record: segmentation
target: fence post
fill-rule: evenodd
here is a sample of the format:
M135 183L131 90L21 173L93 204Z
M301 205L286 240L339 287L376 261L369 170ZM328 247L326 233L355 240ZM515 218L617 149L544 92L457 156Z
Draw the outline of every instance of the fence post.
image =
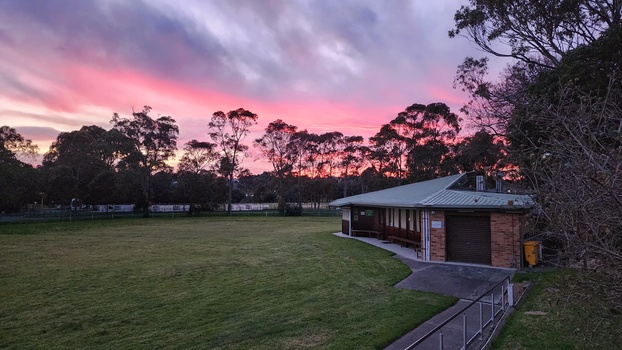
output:
M442 328L439 332L439 350L443 350L444 348L443 339L443 335Z

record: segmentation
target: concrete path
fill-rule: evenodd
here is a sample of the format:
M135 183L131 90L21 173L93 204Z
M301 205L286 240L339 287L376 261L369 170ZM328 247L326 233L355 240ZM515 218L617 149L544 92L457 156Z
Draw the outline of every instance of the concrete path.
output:
M417 253L414 249L400 246L399 244L394 244L374 238L362 237L352 237L339 232L333 234L338 237L355 239L395 253L399 256L415 260L419 258Z
M481 266L443 263L433 263L415 260L399 256L395 256L410 267L413 273L395 286L398 288L431 292L439 294L447 295L469 300L474 300L493 287L499 282L505 278L511 276L515 273L515 269L506 269Z
M335 233L336 236L355 239L395 253L397 258L410 267L413 273L394 287L399 288L431 292L461 298L458 302L453 306L435 316L390 345L385 349L404 349L426 334L435 327L459 312L473 300L478 298L506 277L511 276L515 273L514 269L495 268L486 266L467 264L429 262L421 261L417 253L414 249L403 247L373 238L359 237L350 237L341 233ZM443 342L446 349L459 349L462 343L464 330L461 316L449 323L443 330ZM467 334L470 338L479 328L480 317L479 304L466 310L467 322ZM417 349L438 348L439 340L437 335L429 339ZM489 305L483 305L483 315L489 315L492 311Z

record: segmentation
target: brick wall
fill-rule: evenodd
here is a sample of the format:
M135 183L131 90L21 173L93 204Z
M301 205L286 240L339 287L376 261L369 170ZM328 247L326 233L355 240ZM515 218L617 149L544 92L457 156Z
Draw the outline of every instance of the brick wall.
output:
M518 214L494 213L491 213L491 243L492 265L499 267L520 268L520 222Z
M445 221L444 211L434 210L436 211L430 211L430 218L429 222L430 226L430 260L435 261L446 261L446 244ZM442 225L441 228L431 228L432 221L441 221Z

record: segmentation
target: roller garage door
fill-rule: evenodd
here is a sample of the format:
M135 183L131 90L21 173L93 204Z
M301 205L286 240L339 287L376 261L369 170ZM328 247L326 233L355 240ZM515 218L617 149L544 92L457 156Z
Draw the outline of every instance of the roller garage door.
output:
M491 238L490 215L486 213L479 215L446 215L446 241L447 261L485 264L491 264Z

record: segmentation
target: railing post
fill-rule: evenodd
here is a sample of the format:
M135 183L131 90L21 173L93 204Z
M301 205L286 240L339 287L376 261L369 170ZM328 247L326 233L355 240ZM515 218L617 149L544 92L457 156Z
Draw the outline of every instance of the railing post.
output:
M514 291L513 284L509 282L511 281L508 278L508 304L510 307L514 306Z
M479 312L480 318L479 316L480 322L480 340L483 340L483 306L481 300L479 303Z
M440 329L439 334L439 350L444 350L443 338L443 334L442 329Z
M494 329L494 292L491 292L491 304L490 302L491 308L491 323Z
M463 313L463 349L467 350L466 349L467 345L467 318L466 313Z
M501 287L501 296L500 300L501 308L502 311L505 311L505 287L503 284Z

